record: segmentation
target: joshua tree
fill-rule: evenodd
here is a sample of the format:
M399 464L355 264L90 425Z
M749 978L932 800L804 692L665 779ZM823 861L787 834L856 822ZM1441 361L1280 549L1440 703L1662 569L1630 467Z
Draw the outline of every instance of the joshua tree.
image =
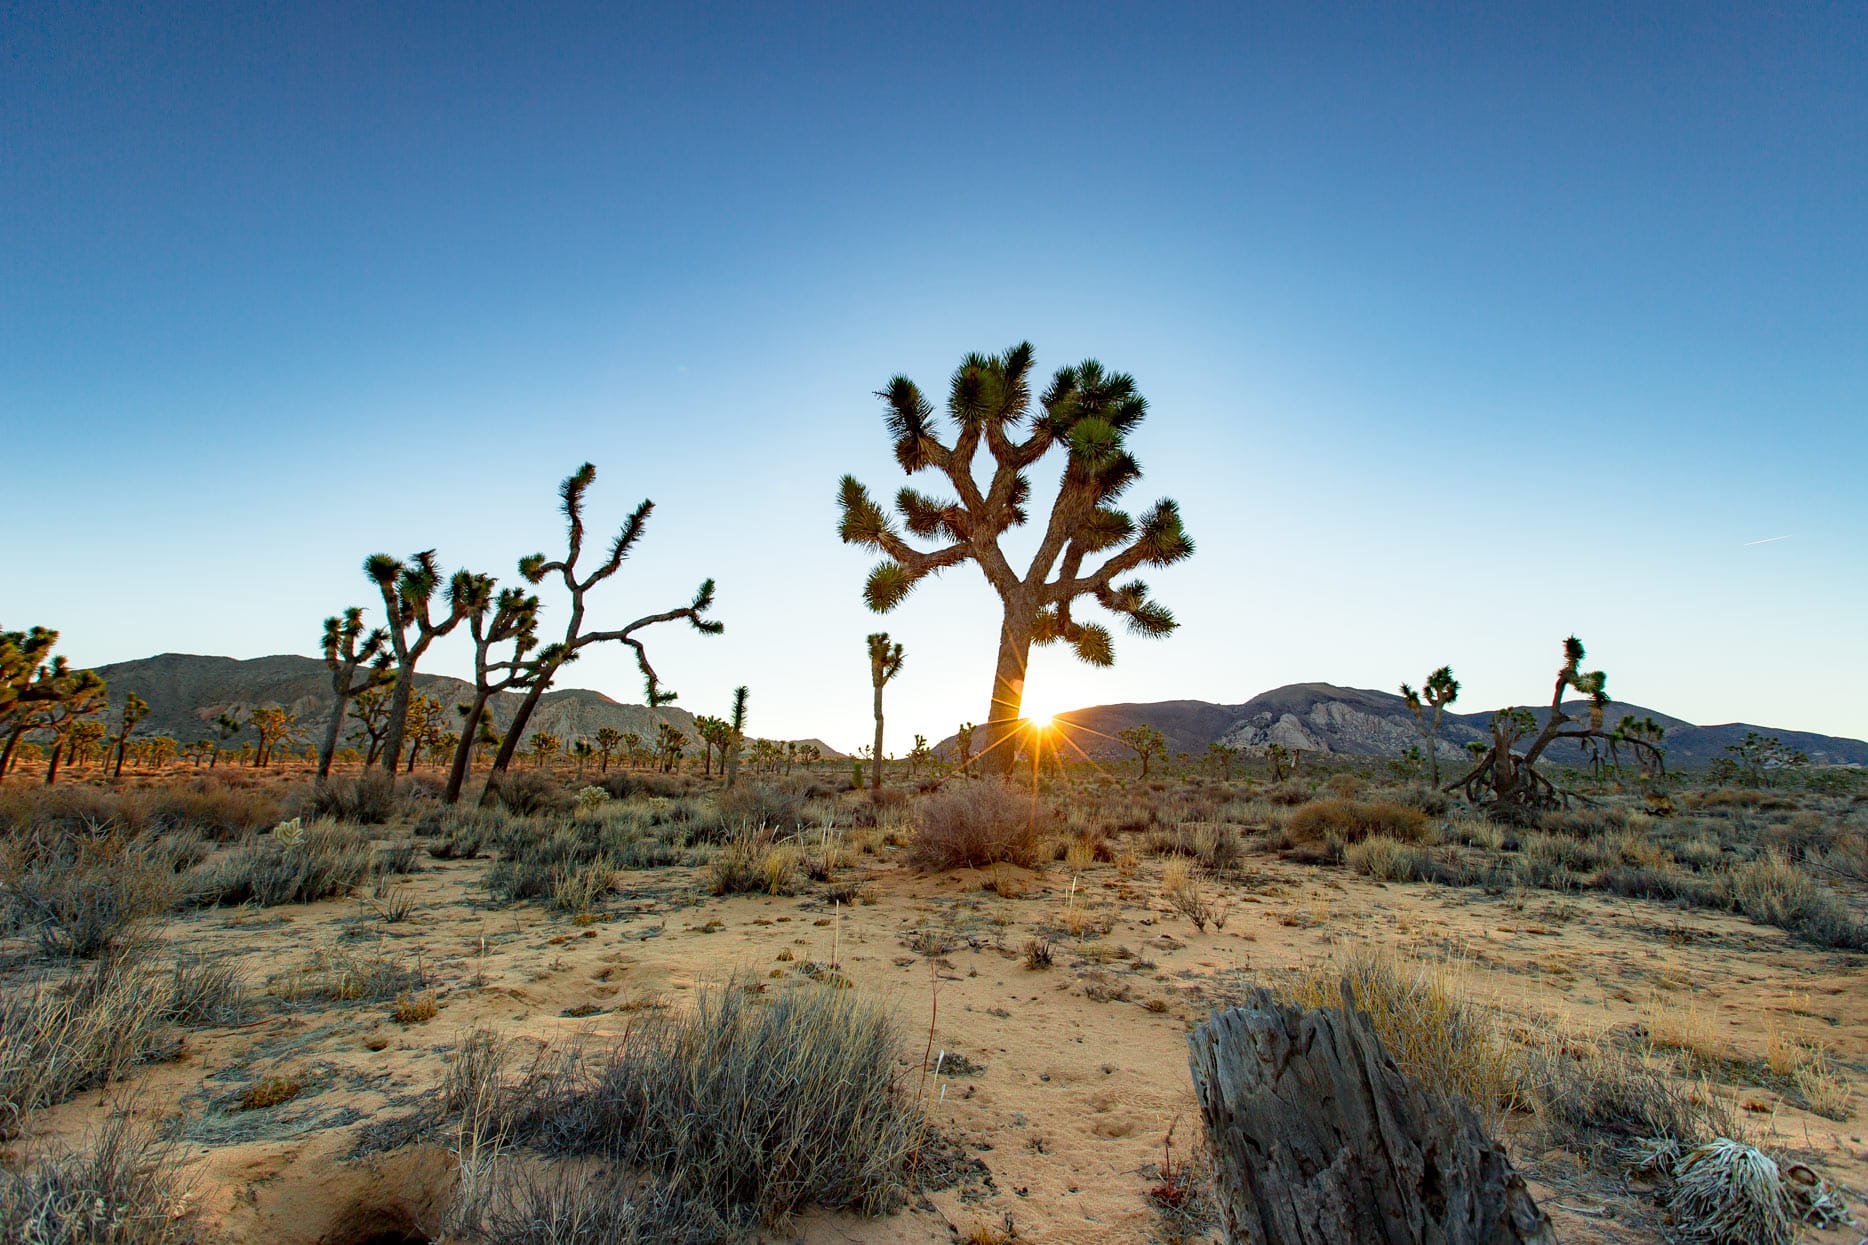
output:
M605 726L598 729L594 734L594 739L600 764L600 772L606 773L610 762L624 742L623 734L615 727Z
M64 667L62 659L56 659L51 669L56 698L44 702L44 713L38 725L51 734L52 740L47 749L48 765L45 781L48 786L55 783L61 755L75 727L105 709L107 690L104 680L92 670L71 671Z
M356 720L366 742L365 767L374 766L379 758L388 729L390 701L390 691L385 688L376 688L356 695L352 706Z
M426 696L417 696L412 699L405 729L405 739L409 742L407 772L412 773L422 754L427 753L431 759L441 751L441 741L447 733L444 729L446 720L444 707L438 699Z
M747 685L740 685L734 692L732 712L730 718L731 733L724 752L722 766L726 788L730 790L736 782L741 744L744 738L749 692Z
M1445 706L1457 700L1460 686L1449 665L1443 665L1429 675L1420 692L1403 682L1400 692L1415 718L1417 728L1426 750L1431 784L1438 788L1437 746L1441 721Z
M1164 753L1167 745L1163 733L1151 724L1144 723L1118 731L1118 739L1126 746L1137 754L1141 763L1141 778L1145 780L1149 774L1150 757Z
M60 703L75 695L91 697L89 681L78 677L85 672L73 672L64 657L53 655L59 632L36 626L27 631L0 632L0 733L4 734L5 744L0 750L0 779L8 771L22 738L30 732L49 727Z
M1295 772L1297 763L1297 755L1281 744L1273 742L1266 746L1266 758L1273 782L1283 782L1288 775Z
M963 773L967 770L972 759L972 752L975 724L967 722L960 724L956 732L955 742L959 768Z
M273 705L257 707L251 711L250 724L259 736L258 751L255 763L255 768L263 768L272 757L279 743L292 741L296 725L296 716L281 706Z
M1536 766L1545 751L1559 739L1572 739L1591 749L1598 746L1626 747L1655 772L1662 771L1663 759L1656 743L1635 733L1623 734L1604 725L1608 697L1604 671L1583 672L1584 645L1573 635L1564 641L1564 661L1557 673L1550 705L1540 728L1537 715L1527 708L1513 707L1500 710L1491 720L1492 742L1467 774L1446 785L1445 791L1462 790L1470 803L1487 804L1499 819L1524 823L1533 822L1541 810L1566 806L1574 794L1564 790L1536 771ZM1563 697L1570 689L1588 698L1587 719L1577 719L1564 710Z
M362 607L350 607L340 616L325 619L322 641L323 658L330 672L334 702L319 755L317 778L327 779L336 752L349 702L358 694L394 681L394 674L388 669L394 657L389 651L389 632L381 628L364 631Z
M1809 758L1804 751L1783 745L1779 737L1763 735L1755 731L1748 731L1738 743L1725 745L1724 751L1731 756L1716 758L1712 768L1714 776L1723 781L1734 781L1751 787L1770 787L1774 772L1807 766Z
M623 752L631 768L636 768L644 752L644 741L638 733L631 731L622 733L622 746Z
M619 642L632 648L645 681L648 707L653 708L675 700L675 692L663 690L637 633L656 624L685 619L701 634L720 634L724 625L704 616L714 601L714 582L705 579L689 605L642 617L617 630L585 632L586 599L592 588L614 575L642 534L654 503L644 500L629 517L611 543L605 561L581 577L577 571L585 534L583 515L584 495L597 474L593 464L585 463L559 485L561 507L567 522L567 551L563 557L549 561L541 552L520 560L519 571L529 583L537 585L553 574L560 578L569 596L569 612L563 639L541 650L528 677L528 689L492 767L494 775L505 768L541 696L564 663L575 660L582 649L596 643ZM489 799L494 785L491 775L483 803Z
M555 734L543 731L533 732L530 743L530 751L533 757L535 767L544 768L560 750L561 742Z
M703 748L704 776L711 776L713 752L717 749L720 753L724 772L725 751L731 739L732 731L731 723L724 719L712 716L703 716L695 719L695 732Z
M581 780L586 763L595 755L595 748L588 739L580 737L572 743L571 753L576 763L575 778Z
M383 600L395 673L388 709L387 730L380 755L385 769L392 779L398 769L412 684L417 663L436 639L448 634L464 620L473 601L479 578L466 571L457 571L447 585L446 598L450 611L437 622L431 614L432 598L441 585L434 549L418 552L405 562L383 553L371 554L362 565L365 575L377 585Z
M879 793L882 787L884 734L883 690L886 684L900 673L905 659L905 650L900 643L892 643L887 632L877 632L866 637L873 692L874 740L874 761L870 780L872 793Z
M807 767L814 765L822 759L821 749L815 743L803 742L798 745L797 754L799 762Z
M656 740L656 754L659 759L662 772L672 772L676 770L685 752L688 741L686 736L677 728L669 723L664 722L659 725Z
M451 805L459 799L475 748L500 744L493 734L488 706L497 694L528 682L533 672L525 657L537 644L536 632L539 598L516 588L501 589L495 597L491 577L477 576L463 586L462 594L474 650L474 699L456 708L463 719L443 799ZM511 653L501 661L493 659L494 646L511 644Z
M1033 410L1028 386L1033 349L1022 343L1000 356L968 355L952 377L946 411L954 432L951 445L938 439L933 408L909 378L897 375L881 393L897 462L910 475L931 469L946 477L957 496L941 499L904 487L894 501L909 536L940 542L930 551L912 545L854 477L844 475L839 486L840 539L884 555L866 579L864 601L878 614L895 608L925 576L968 561L976 563L1003 603L1002 623L982 759L991 771L1010 771L1030 647L1064 641L1088 664L1107 667L1115 661L1111 633L1101 624L1080 622L1072 615L1072 603L1087 595L1143 636L1165 636L1177 626L1170 610L1151 600L1142 580L1115 581L1140 566L1166 566L1189 557L1194 547L1173 500L1158 500L1138 522L1115 504L1140 475L1140 466L1125 448L1125 437L1143 420L1147 407L1129 375L1107 372L1094 360L1059 370ZM1027 521L1031 487L1028 471L1057 446L1065 451L1059 485L1035 553L1021 575L998 543L1006 531ZM991 457L992 477L982 486L973 469L982 442ZM1086 570L1085 560L1108 554L1098 566Z
M1208 744L1207 757L1220 768L1224 781L1231 781L1232 766L1237 757L1236 750L1216 741Z
M113 778L120 778L130 735L149 712L149 704L134 692L129 692L122 710L120 727L117 738L117 748Z
M913 738L914 742L907 756L910 780L914 779L918 768L932 760L933 753L924 734L916 733Z
M241 709L235 708L217 715L215 723L219 741L216 748L215 761L224 749L227 742L239 736L249 724L241 718ZM214 768L214 761L210 762L210 769ZM236 758L243 754L236 752Z

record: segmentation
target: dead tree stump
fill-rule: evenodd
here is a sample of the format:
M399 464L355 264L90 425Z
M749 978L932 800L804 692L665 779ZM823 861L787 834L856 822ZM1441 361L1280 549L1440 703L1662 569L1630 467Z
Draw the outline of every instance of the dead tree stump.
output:
M1190 1036L1190 1064L1216 1168L1219 1201L1228 1243L1238 1245L1556 1245L1556 1234L1498 1144L1487 1137L1467 1103L1431 1095L1400 1071L1345 988L1344 1007L1305 1011L1281 1005L1261 989L1243 1007L1216 1014Z

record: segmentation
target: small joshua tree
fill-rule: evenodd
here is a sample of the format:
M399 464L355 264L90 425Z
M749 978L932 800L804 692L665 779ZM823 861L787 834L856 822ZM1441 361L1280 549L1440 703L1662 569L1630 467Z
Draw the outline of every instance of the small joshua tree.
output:
M730 723L731 731L723 755L722 766L726 788L731 789L736 782L741 746L746 726L749 691L748 686L742 685L735 689Z
M597 472L593 464L585 463L559 485L560 506L567 522L567 546L564 556L548 560L542 552L521 559L519 573L534 586L556 575L570 597L564 638L541 649L533 663L526 692L493 766L483 803L491 800L495 776L509 765L519 739L541 697L563 665L576 659L583 649L593 644L617 642L632 648L645 681L646 702L651 709L673 701L676 693L662 688L638 633L660 623L685 620L703 635L717 635L725 629L722 624L704 616L713 603L715 589L712 579L704 579L689 605L641 617L616 630L586 631L587 598L592 589L615 574L643 533L654 506L650 500L641 502L612 540L604 560L585 574L579 568L585 536L583 500Z
M543 731L537 731L531 736L529 748L535 768L545 768L561 749L561 741L554 733Z
M877 632L867 636L867 647L873 690L874 742L874 762L870 779L871 793L880 793L883 776L884 718L883 695L884 686L900 673L905 659L905 648L899 643L892 643L887 632Z
M389 668L393 660L387 631L381 628L365 631L362 607L350 607L342 615L325 618L322 642L323 658L330 673L333 696L333 707L319 754L317 778L328 778L349 704L357 694L394 682L395 675Z
M383 601L395 673L387 711L387 728L380 755L385 769L392 778L398 771L415 667L435 640L452 632L468 615L477 578L467 571L457 571L446 586L447 614L437 621L431 613L432 598L442 587L434 549L416 553L406 562L383 553L371 554L363 564L364 573L378 588Z
M703 777L712 775L712 756L716 750L720 753L723 773L725 762L725 751L731 740L732 724L725 719L709 715L695 718L695 732L703 746Z
M1296 758L1293 752L1280 743L1273 742L1266 745L1265 755L1273 782L1280 783L1296 770Z
M943 499L904 487L894 503L909 536L940 542L931 550L912 545L856 478L845 475L839 484L840 539L883 555L863 587L865 603L878 614L894 609L924 577L968 561L976 563L1002 603L1002 620L982 760L990 772L1009 774L1020 730L1023 690L1030 647L1066 641L1091 666L1114 664L1110 630L1075 617L1072 605L1087 595L1141 636L1167 636L1177 625L1170 611L1150 598L1142 580L1115 581L1142 566L1171 566L1194 552L1174 501L1158 500L1138 521L1116 505L1142 471L1124 443L1147 411L1132 378L1089 361L1059 370L1034 407L1029 387L1034 352L1027 342L996 356L967 355L952 377L946 409L953 440L940 441L933 407L909 378L897 375L881 393L896 460L908 475L935 470L953 487L954 496ZM999 544L1003 534L1029 520L1030 472L1049 451L1062 448L1065 460L1036 551L1021 574ZM983 483L973 470L983 445L992 473Z
M1487 806L1495 817L1523 824L1533 823L1540 811L1567 806L1575 794L1558 787L1535 768L1547 749L1559 740L1576 740L1587 749L1602 746L1627 749L1658 774L1665 764L1657 744L1637 733L1624 734L1606 727L1604 720L1609 701L1604 671L1584 672L1580 666L1586 654L1582 642L1573 635L1564 641L1564 662L1557 672L1550 705L1540 728L1536 713L1523 707L1501 709L1491 720L1492 742L1468 773L1445 786L1446 791L1462 790L1470 803ZM1572 717L1563 707L1564 695L1572 690L1589 700L1585 718Z
M676 727L669 723L664 722L659 725L656 740L658 758L663 772L672 772L678 769L688 743L687 737Z
M149 712L149 704L135 692L128 692L122 712L120 728L118 734L113 778L120 778L130 735Z
M954 737L959 769L964 773L971 763L975 724L968 722L960 724Z
M600 773L606 773L610 763L624 742L623 734L616 727L604 726L595 732L593 737L600 766Z
M458 708L462 721L443 798L449 804L458 802L475 750L500 746L501 740L493 731L489 706L495 696L514 687L527 686L534 672L526 657L537 645L538 597L517 588L502 589L494 596L492 578L475 575L462 589L474 654L474 698ZM495 647L510 644L510 651L503 659L494 659Z
M296 740L297 719L295 714L278 704L253 708L250 717L250 724L259 737L258 751L254 767L263 768L274 758L281 744L290 744Z
M1445 707L1457 699L1460 686L1449 665L1445 665L1431 672L1419 693L1407 683L1400 685L1400 692L1414 717L1426 751L1431 784L1437 788L1439 781L1437 747L1441 721Z
M1150 758L1165 753L1167 742L1161 731L1152 725L1144 723L1118 731L1118 740L1137 754L1141 763L1141 778L1145 780L1149 776Z

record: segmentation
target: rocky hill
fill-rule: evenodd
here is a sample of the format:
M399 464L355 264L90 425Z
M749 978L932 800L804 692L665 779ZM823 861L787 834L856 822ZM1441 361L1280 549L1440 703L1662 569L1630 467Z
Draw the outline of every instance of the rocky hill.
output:
M166 734L185 741L216 736L215 723L220 714L276 704L293 711L307 739L320 739L330 711L331 692L328 669L317 659L290 654L248 659L182 654L162 655L95 668L107 680L113 718L132 690L149 702L150 711L138 734ZM545 730L565 741L591 736L604 725L652 739L660 723L669 722L692 737L695 717L689 711L671 705L657 708L618 702L595 690L568 688L546 692L528 723L527 736ZM415 690L450 705L471 699L472 685L454 677L417 673ZM492 706L495 728L504 731L512 719L521 696L507 692L495 698ZM842 755L815 740L827 758Z
M1069 741L1066 752L1103 760L1132 756L1118 739L1119 731L1145 722L1162 731L1172 752L1200 753L1212 742L1259 752L1273 742L1295 750L1365 756L1396 756L1419 742L1412 713L1398 694L1317 683L1299 683L1276 688L1235 706L1192 700L1096 706L1053 716ZM1605 716L1613 723L1626 714L1654 719L1664 727L1668 764L1684 768L1704 768L1750 731L1776 736L1785 746L1803 749L1815 765L1868 765L1868 742L1742 723L1702 726L1637 705L1612 701ZM1442 722L1438 749L1443 758L1459 760L1469 740L1488 739L1492 710L1463 714L1448 712ZM1557 752L1551 758L1562 763L1576 758ZM1585 706L1578 702L1565 707L1580 714ZM942 752L952 752L952 738L942 742Z

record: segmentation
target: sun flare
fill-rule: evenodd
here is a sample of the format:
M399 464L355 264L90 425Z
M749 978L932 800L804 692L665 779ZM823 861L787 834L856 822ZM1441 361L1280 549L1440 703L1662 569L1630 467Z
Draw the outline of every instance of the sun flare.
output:
M1028 715L1027 720L1031 729L1042 732L1050 730L1053 725L1053 715L1046 713L1035 713Z

